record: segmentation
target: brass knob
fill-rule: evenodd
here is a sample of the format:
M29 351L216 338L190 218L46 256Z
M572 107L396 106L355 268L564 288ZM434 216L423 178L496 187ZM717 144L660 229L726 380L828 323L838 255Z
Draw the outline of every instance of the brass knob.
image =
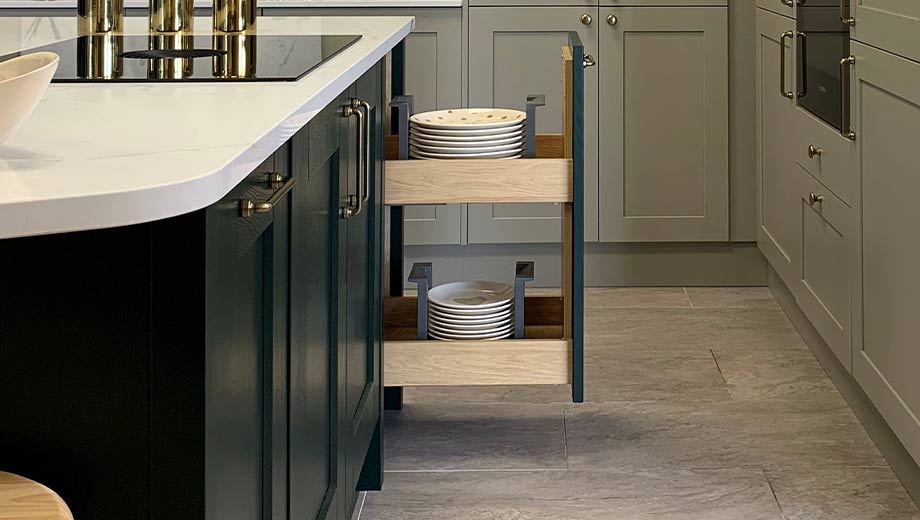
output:
M606 22L611 26L615 26L618 22L618 20L616 16L612 14L608 14L606 18Z
M821 157L823 153L823 149L819 147L817 147L813 145L809 145L808 150L808 154L809 158Z
M593 22L593 17L589 14L586 13L582 15L580 19L583 24L585 25L589 25Z
M824 196L819 194L815 194L814 192L811 192L808 199L809 205L814 206L814 205L822 203L824 200Z

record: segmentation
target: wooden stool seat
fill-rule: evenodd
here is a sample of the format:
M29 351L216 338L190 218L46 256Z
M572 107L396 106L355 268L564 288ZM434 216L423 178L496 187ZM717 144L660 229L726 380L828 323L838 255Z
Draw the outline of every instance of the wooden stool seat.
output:
M0 520L12 519L19 520L73 520L73 516L65 502L54 492L42 484L20 476L0 471Z

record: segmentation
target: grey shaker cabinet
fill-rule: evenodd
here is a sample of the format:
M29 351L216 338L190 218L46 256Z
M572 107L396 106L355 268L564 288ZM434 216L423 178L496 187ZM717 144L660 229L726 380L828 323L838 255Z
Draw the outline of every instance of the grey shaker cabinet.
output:
M857 109L854 113L855 130L861 142L862 214L860 229L862 241L862 296L856 300L861 306L862 334L857 336L853 367L854 376L915 460L920 461L920 381L916 374L920 359L917 333L920 304L920 244L917 231L920 213L917 197L920 186L916 156L917 137L920 129L920 64L859 43L853 43L851 50L856 59L852 93ZM864 2L864 4L880 4L884 2Z
M469 12L469 106L496 107L524 109L527 94L546 94L546 106L537 110L537 132L543 134L559 134L562 130L562 70L560 64L561 49L567 42L567 31L577 31L585 46L585 52L597 58L598 8L566 7L470 7ZM561 239L561 215L559 206L550 204L495 204L491 205L470 205L468 216L468 242L473 243L516 243L556 242ZM590 108L597 106L598 88L598 67L585 69L585 194L597 194L597 111ZM597 199L592 197L585 197L585 240L597 240Z
M856 19L851 34L856 40L920 62L920 3L916 0L852 0L852 15Z
M757 80L756 111L758 211L757 220L758 247L786 284L791 287L796 284L801 262L801 228L796 217L801 210L798 202L796 181L799 175L792 150L796 139L793 131L796 114L792 90L795 83L792 39L795 29L795 21L758 8L756 40ZM785 54L786 69L781 70L781 53Z
M728 13L725 7L627 7L600 9L600 159L599 178L600 240L613 242L662 241L725 241L729 239L728 142Z
M756 5L761 8L789 17L796 18L795 0L756 0Z
M797 303L847 370L852 372L852 299L858 273L858 243L855 220L857 212L831 193L817 180L803 169L799 169L798 193L795 199L796 211L787 217L801 228L801 256L798 279L791 287Z
M405 41L405 92L414 96L416 112L465 106L462 96L462 66L463 48L461 8L265 8L264 15L272 16L415 16L417 25ZM405 208L404 219L405 244L453 245L462 243L462 220L465 216L465 208L460 205L442 205L438 206L409 206Z

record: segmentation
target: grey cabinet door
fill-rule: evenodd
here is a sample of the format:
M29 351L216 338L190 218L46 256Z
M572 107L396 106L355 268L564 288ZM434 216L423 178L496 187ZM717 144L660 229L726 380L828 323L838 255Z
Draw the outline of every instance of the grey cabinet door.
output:
M918 345L918 310L920 306L920 246L916 226L920 219L920 207L917 203L920 181L916 159L917 138L920 129L920 64L855 42L851 51L856 58L853 94L856 131L861 142L862 186L861 226L862 244L862 335L857 337L861 344L854 357L854 376L916 461L920 461L920 381L916 374L920 359Z
M576 31L584 43L586 53L597 57L597 28L599 24L597 8L563 7L470 7L469 36L469 106L524 109L527 94L546 94L546 106L538 109L536 118L537 132L543 134L558 134L562 132L562 71L561 48L568 43L567 32ZM495 204L491 205L470 205L468 217L468 239L470 243L516 243L557 242L561 240L561 215L559 206L551 204ZM585 194L597 193L597 67L585 69ZM585 240L597 240L597 200L593 197L585 197ZM585 13L591 16L590 23L584 24L581 19Z
M426 9L389 8L265 8L266 16L415 16L417 25L405 41L405 92L414 96L416 112L462 107L464 103L462 92L463 81L462 72L463 45L462 30L462 8L432 8ZM462 243L462 220L465 216L465 208L460 205L443 205L439 206L410 206L405 208L404 217L405 245L449 245Z
M801 257L799 279L797 283L791 286L797 302L803 311L847 370L852 370L852 294L857 271L858 248L855 233L855 211L834 195L821 183L804 170L800 169L796 212L791 217L801 224Z
M797 173L793 149L797 140L795 134L795 103L792 92L795 83L792 38L783 38L783 34L792 35L795 30L795 21L764 10L758 10L756 39L757 80L756 109L758 212L758 246L771 265L789 287L796 285L801 261L801 241L800 210L796 185ZM781 74L781 53L785 53L785 74Z
M601 8L600 49L600 184L600 240L616 242L655 241L728 241L728 40L727 9L720 7Z
M794 0L756 0L756 5L761 8L771 11L775 13L790 17L795 19L796 13Z
M920 3L916 0L852 0L852 13L856 21L851 33L856 40L915 60L920 62Z

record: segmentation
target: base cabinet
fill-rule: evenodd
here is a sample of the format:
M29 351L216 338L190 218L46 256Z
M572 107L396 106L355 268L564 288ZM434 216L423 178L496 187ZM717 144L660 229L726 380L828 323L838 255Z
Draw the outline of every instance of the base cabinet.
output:
M577 32L585 47L585 52L597 58L598 19L596 7L471 7L469 45L469 106L525 109L527 94L546 94L546 106L537 109L536 130L538 134L562 134L561 114L563 98L561 72L558 67L546 65L559 63L562 47L568 43L568 32ZM475 244L561 242L561 206L550 204L472 204L468 211L468 242ZM597 110L585 109L585 193L597 193ZM597 240L597 202L586 197L585 220L585 240ZM585 70L585 107L597 107L597 66Z
M729 237L728 144L728 9L721 7L618 7L600 9L600 175L600 241L633 242L727 241Z
M920 351L917 347L917 320L920 307L920 243L917 239L916 225L920 220L920 210L915 197L920 184L914 151L920 128L920 64L860 43L853 43L852 52L856 58L853 96L859 109L854 113L857 136L861 143L862 175L862 216L860 226L862 238L862 294L859 300L863 324L854 358L854 375L915 460L920 461L920 381L916 376L916 369L920 364Z
M0 455L5 469L39 481L58 491L78 519L190 519L225 520L350 519L360 489L379 489L382 484L381 389L381 310L383 139L383 65L377 64L220 201L205 209L161 221L111 229L0 241L0 287L17 298L0 298L0 417ZM342 113L353 97L368 101L369 141L359 147L357 122ZM340 208L356 193L368 194L362 212L350 219L340 218ZM245 213L246 201L259 202L275 200L270 211Z

